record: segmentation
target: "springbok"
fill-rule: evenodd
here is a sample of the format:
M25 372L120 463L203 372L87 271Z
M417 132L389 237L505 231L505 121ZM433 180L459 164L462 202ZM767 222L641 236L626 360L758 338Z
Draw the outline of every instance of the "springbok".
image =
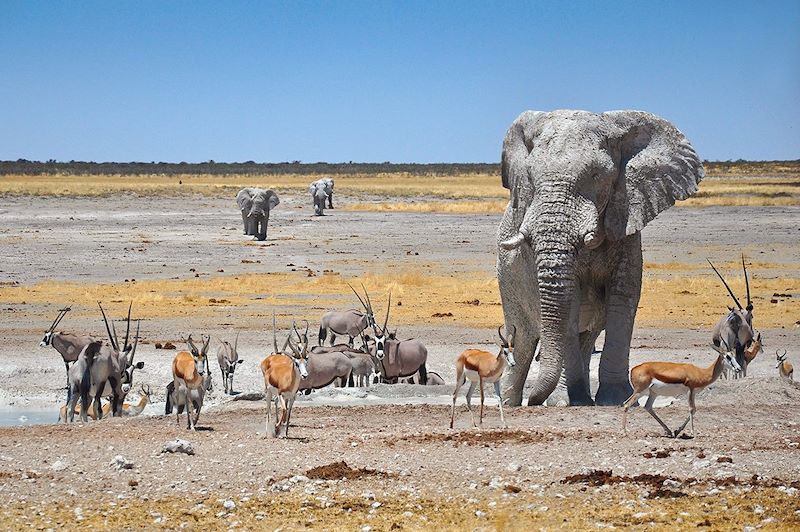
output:
M732 298L737 308L728 307L728 314L721 318L714 328L712 336L712 342L714 349L719 348L724 342L727 346L731 346L735 352L737 364L745 371L746 363L744 356L744 350L754 340L754 330L752 325L753 311L753 306L750 294L749 283L744 256L742 254L742 264L746 286L747 306L743 307L726 281L710 260L707 259L713 270L718 276Z
M70 307L59 309L59 314L50 327L46 330L42 339L38 347L52 346L61 356L64 362L67 376L67 390L70 387L69 374L70 363L75 362L83 348L94 340L91 336L81 336L60 332L55 332L56 328L71 309Z
M349 338L348 345L352 348L354 338L358 336L367 328L375 325L374 316L371 310L371 305L366 304L352 286L348 285L364 307L367 313L363 313L356 309L351 309L344 311L330 311L324 314L321 319L318 335L318 345L324 345L329 329L331 334L330 345L333 346L337 335L341 336L346 334ZM369 297L364 288L368 302Z
M103 346L103 342L97 341L93 341L83 348L70 369L69 374L69 385L67 403L61 416L65 421L73 422L79 398L81 403L79 412L82 422L88 422L87 413L89 410L89 394L91 386L91 375L90 370L96 357Z
M705 369L689 363L655 362L647 362L636 366L630 370L630 379L634 393L623 403L623 430L627 435L627 411L643 394L648 393L648 398L644 408L665 430L667 437L677 438L689 422L691 421L692 437L696 436L693 420L696 409L695 398L697 393L717 380L726 367L736 371L742 370L731 351L726 351L721 348L716 348L718 355L713 364ZM688 403L690 407L689 416L677 430L673 431L657 416L653 409L653 403L658 395L677 397L689 391Z
M760 331L754 340L744 350L743 357L744 363L741 373L743 377L747 377L747 369L749 365L756 357L758 353L763 352L763 345Z
M242 363L243 359L238 359L238 339L239 333L237 332L233 346L227 341L221 341L221 345L218 349L217 354L217 358L221 371L225 394L233 395L233 379L235 370L237 365Z
M174 394L174 405L185 405L187 410L187 428L194 432L202 404L202 397L209 381L206 377L210 375L207 352L210 341L210 336L202 335L203 343L199 351L192 341L191 333L186 341L191 352L183 351L177 353L172 363L172 367ZM196 404L192 392L200 395L200 404ZM180 423L180 409L177 415L177 422ZM195 411L193 420L192 411Z
M793 380L793 367L791 363L786 358L787 352L785 349L783 354L779 354L779 350L776 350L776 354L777 362L776 369L778 369L779 375L783 378L789 380Z
M138 404L122 403L122 416L127 417L132 417L140 415L143 411L147 404L151 402L151 390L149 385L142 384L140 388L141 395ZM108 414L111 410L111 403L106 403L103 407L103 413Z
M288 438L288 429L292 407L302 378L308 377L306 365L307 351L298 351L291 341L291 332L287 344L293 352L292 356L287 355L278 350L276 335L275 316L273 312L273 338L274 352L266 357L260 364L264 380L266 394L267 406L265 437L276 437L282 435ZM275 423L271 423L271 415L272 403L274 403L275 411ZM283 411L280 416L279 404Z
M481 402L479 420L481 428L484 408L484 382L493 383L498 400L501 419L504 428L507 428L502 405L503 401L500 386L500 380L507 364L510 368L516 365L513 353L514 347L515 326L512 325L511 333L507 340L501 333L502 326L498 328L498 335L500 339L500 349L497 355L482 350L468 349L461 353L456 360L456 382L453 395L450 426L451 430L454 424L455 406L458 392L468 378L470 385L465 395L467 407L472 419L473 427L477 427L471 407L471 396L476 386L480 389Z

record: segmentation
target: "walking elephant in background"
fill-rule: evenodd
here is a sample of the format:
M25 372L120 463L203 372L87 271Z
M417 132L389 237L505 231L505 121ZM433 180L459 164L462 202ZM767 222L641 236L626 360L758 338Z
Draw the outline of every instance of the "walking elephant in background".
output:
M271 189L266 190L257 188L243 188L237 195L236 200L242 215L244 230L244 234L254 236L254 240L266 240L267 228L269 219L270 211L277 206L280 202L278 195Z
M327 201L327 207L333 209L332 202L333 187L334 183L332 178L322 178L309 184L309 191L312 197L313 207L314 205L315 215L319 216L323 216Z
M515 354L518 364L506 372L503 395L513 405L521 404L524 385L538 342L540 351L540 373L527 402L531 405L543 403L557 387L563 372L570 405L620 405L633 393L628 379L630 342L641 289L642 255L640 230L662 211L693 194L704 174L702 163L683 134L665 120L643 111L617 111L598 114L581 111L562 110L551 112L524 112L513 123L504 138L501 169L503 186L510 190L510 200L498 229L498 279L506 324L517 325ZM606 334L599 367L599 386L594 401L590 390L589 363L595 340L604 329Z

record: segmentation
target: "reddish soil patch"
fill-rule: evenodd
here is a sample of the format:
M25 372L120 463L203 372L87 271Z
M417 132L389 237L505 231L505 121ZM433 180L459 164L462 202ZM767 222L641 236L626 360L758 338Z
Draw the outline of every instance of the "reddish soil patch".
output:
M333 463L312 468L306 471L306 476L311 479L334 480L338 480L343 478L350 479L354 479L361 478L365 476L372 476L389 477L389 474L381 471L365 468L353 468L349 466L343 461Z

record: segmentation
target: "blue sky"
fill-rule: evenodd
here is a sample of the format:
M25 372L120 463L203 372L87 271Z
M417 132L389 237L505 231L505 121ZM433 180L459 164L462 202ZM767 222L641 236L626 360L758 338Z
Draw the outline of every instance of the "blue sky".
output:
M329 2L89 2L41 2L6 0L0 4L0 159L197 162L212 159L218 161L496 162L506 128L521 111L575 108L589 110L640 109L662 115L684 132L703 159L800 159L800 3L796 1L475 2L355 1Z

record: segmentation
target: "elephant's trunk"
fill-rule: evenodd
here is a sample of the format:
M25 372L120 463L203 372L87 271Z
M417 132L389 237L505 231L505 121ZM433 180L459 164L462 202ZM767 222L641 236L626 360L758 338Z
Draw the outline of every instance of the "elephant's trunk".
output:
M541 213L533 236L540 304L540 370L538 379L529 397L529 405L542 404L557 386L565 357L577 351L577 336L572 329L575 292L575 261L576 247L572 240L578 235L564 234L564 228L570 227L570 220L564 212L563 204L559 210Z

